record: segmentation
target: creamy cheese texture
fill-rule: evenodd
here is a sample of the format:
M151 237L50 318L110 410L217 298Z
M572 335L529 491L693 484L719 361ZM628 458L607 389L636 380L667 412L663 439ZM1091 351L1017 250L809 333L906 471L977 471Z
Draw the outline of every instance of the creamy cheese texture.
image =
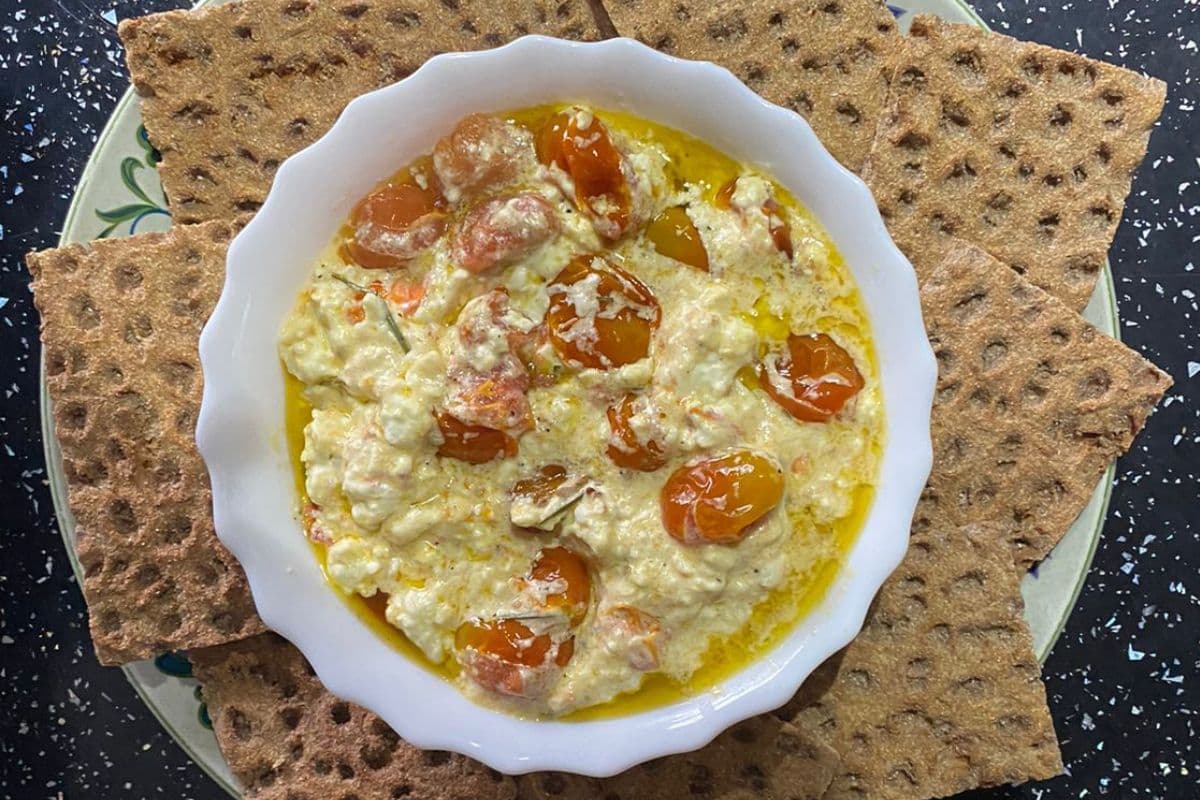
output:
M669 208L684 207L709 256L707 273L662 255L639 226L608 242L579 206L572 180L561 168L525 158L511 184L546 200L557 222L557 233L509 263L479 272L465 271L453 258L455 209L446 235L400 269L366 269L345 256L340 236L313 266L312 277L280 333L279 352L297 393L289 401L312 411L303 426L302 463L306 527L337 590L365 599L433 665L476 701L528 716L562 716L590 707L634 710L639 692L663 701L698 690L737 667L783 635L820 596L863 519L876 476L883 426L882 400L868 322L852 278L823 230L782 188L756 169L735 163L693 139L646 121L591 110L608 128L630 179L635 216L644 221ZM516 436L516 454L476 464L437 454L444 438L435 416L462 403L462 371L500 375L517 368L509 335L533 335L545 319L555 278L574 257L593 253L633 275L651 290L662 312L645 358L610 368L581 368L551 357L550 380L534 380L525 392L533 425ZM484 689L456 666L456 633L466 620L496 618L528 606L526 575L540 551L562 545L585 558L591 581L587 615L573 632L573 654L538 697L516 697ZM685 544L665 532L660 501L664 483L679 466L736 448L766 453L784 470L784 499L736 544ZM865 385L845 407L827 422L799 422L762 390L754 366L790 333L827 333L853 358ZM635 396L630 424L640 440L659 443L667 463L652 472L618 468L605 453L612 440L606 410L626 393ZM549 464L565 465L582 489L562 498L552 530L538 529L540 508L512 495L513 485ZM624 606L638 609L662 626L651 669L607 611ZM580 319L568 335L584 342L595 336L598 307L592 277L563 289ZM386 288L397 279L422 286L415 309ZM535 131L550 108L498 115ZM499 286L508 292L502 319L490 315L488 295ZM781 252L771 233L780 220L787 223L793 256ZM719 185L738 179L727 208L713 201Z

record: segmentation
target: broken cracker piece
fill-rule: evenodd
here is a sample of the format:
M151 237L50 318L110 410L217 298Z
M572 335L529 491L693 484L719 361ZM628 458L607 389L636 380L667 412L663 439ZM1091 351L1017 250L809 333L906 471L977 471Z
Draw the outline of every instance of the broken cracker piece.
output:
M1127 450L1172 379L1123 343L1104 335L1069 308L977 248L961 243L927 276L920 289L926 327L940 368L932 418L934 465L913 530L932 524L994 522L1002 527L1013 550L1014 561L1024 570L1047 555L1085 506L1109 462Z
M586 0L497 0L445 0L338 2L331 0L243 0L194 10L171 11L123 21L118 30L150 140L163 154L158 169L175 223L234 218L256 211L262 205L279 163L323 135L352 98L404 78L437 53L493 48L529 32L585 41L602 37Z
M1165 100L1165 83L1118 67L1045 46L1020 41L968 25L957 25L919 14L897 56L889 100L864 172L894 239L920 272L934 266L958 236L984 249L1075 310L1082 310L1091 296L1119 222L1134 173L1146 153L1148 138Z
M240 642L189 652L223 753L251 800L333 796L352 780L356 797L407 797L417 800L568 797L577 800L615 796L641 800L691 797L698 793L725 800L760 798L820 798L836 769L837 754L780 720L764 716L735 726L702 751L657 760L610 779L599 780L557 773L537 773L513 779L461 756L438 751L424 752L405 743L377 716L357 706L339 700L324 689L299 651L275 634L267 634Z
M102 664L126 663L184 647L225 642L262 632L242 569L215 537L208 476L193 439L202 383L197 348L199 333L218 297L223 282L225 250L234 229L222 222L130 238L106 240L29 254L35 302L41 314L46 373L69 490L69 505L77 523L78 546L93 641Z
M841 767L824 800L925 800L979 787L1049 778L1062 772L1061 759L1028 628L1023 619L1018 575L1011 565L1006 540L996 526L933 526L913 535L907 557L882 588L857 639L810 677L795 699L778 712L803 731L826 742L841 755Z
M725 67L767 100L803 115L829 151L846 167L858 173L867 155L887 96L888 60L902 40L893 17L881 0L844 0L834 3L823 0L740 0L718 3L689 0L608 0L605 4L618 34L635 38L659 50L683 58L711 61Z

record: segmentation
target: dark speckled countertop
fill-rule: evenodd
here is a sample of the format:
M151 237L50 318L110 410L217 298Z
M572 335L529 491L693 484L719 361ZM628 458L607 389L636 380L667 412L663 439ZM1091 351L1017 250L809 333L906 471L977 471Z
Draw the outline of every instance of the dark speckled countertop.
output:
M1170 82L1167 104L1112 250L1123 338L1172 374L1177 382L1120 468L1104 536L1078 604L1044 671L1068 774L1043 784L973 793L970 798L1200 798L1200 461L1200 225L1200 53L1200 4L1195 0L988 1L975 6L991 26L1012 35L1078 51L1158 76ZM84 607L55 524L39 434L37 324L21 254L55 244L70 195L101 127L127 84L114 21L183 4L175 0L3 0L0 22L0 347L3 371L0 425L0 797L20 800L43 798L225 798L223 791L194 766L142 705L120 671L98 667L88 638Z

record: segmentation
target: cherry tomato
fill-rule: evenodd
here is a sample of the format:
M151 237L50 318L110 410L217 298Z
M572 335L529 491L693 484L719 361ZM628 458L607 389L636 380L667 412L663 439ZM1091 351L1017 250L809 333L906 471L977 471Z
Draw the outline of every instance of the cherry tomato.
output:
M758 381L762 388L793 417L801 421L823 422L835 415L865 384L849 353L826 334L792 335L788 336L786 352L772 352L757 367Z
M515 483L511 491L514 496L520 496L534 503L543 504L553 497L554 493L564 485L568 478L568 472L562 465L552 464L541 468L536 476L520 480Z
M646 229L647 238L658 253L703 271L709 271L708 253L695 225L682 205L667 209L649 223Z
M425 294L424 285L401 278L396 279L387 290L387 298L391 303L395 304L403 315L409 316L417 310Z
M791 259L793 255L790 226L780 212L781 207L774 197L768 197L762 206L762 212L766 216L772 241L777 249ZM715 203L719 208L728 209L732 208L732 202L738 178L735 177L722 186L718 191L715 197Z
M462 310L456 323L457 346L446 367L450 385L443 409L464 424L496 429L511 434L529 430L533 424L532 410L526 393L530 384L530 378L520 358L513 351L521 336L521 329L513 324L519 313L511 309L506 291L498 288L472 299ZM484 364L476 355L479 345L485 345L492 353ZM505 347L496 352L492 339L498 335L503 336Z
M483 426L466 424L448 413L442 411L436 413L436 420L443 439L437 450L439 456L453 458L472 464L482 464L498 458L513 457L517 452L517 441L503 431Z
M449 199L454 201L512 181L516 177L522 152L528 150L531 143L527 132L501 119L483 114L472 114L463 119L450 134L440 140L434 148L433 165Z
M550 300L546 321L550 341L563 360L575 366L606 369L632 363L647 356L652 334L661 320L661 309L651 290L637 278L624 270L593 256L579 256L558 274L549 288ZM590 312L581 317L577 301Z
M587 614L590 597L590 579L586 563L582 557L565 547L558 546L543 549L539 552L528 577L528 583L537 593L546 592L550 589L562 587L560 591L545 594L544 601L546 607L563 611L568 617L572 626L577 626Z
M589 215L599 234L610 241L618 240L631 226L631 191L623 171L623 158L602 122L591 112L579 109L567 109L552 116L540 130L536 145L538 159L547 166L555 164L571 176L575 186L576 204Z
M539 695L545 687L545 680L538 680L551 670L566 666L573 654L574 644L573 636L557 643L548 633L536 634L521 621L514 619L474 620L463 623L456 632L455 643L459 659L470 678L485 689L510 696L531 697Z
M356 205L350 216L351 236L344 242L343 255L364 268L399 268L436 242L446 230L448 218L442 209L443 201L435 182L424 178L424 187L412 176L427 173L415 166L409 173L376 189Z
M611 631L610 637L624 643L627 648L627 657L631 667L640 671L648 671L658 668L660 661L660 644L665 635L659 619L630 605L618 605L607 610L597 622L597 627Z
M553 237L559 230L559 222L552 205L540 195L533 192L522 193L490 199L474 207L460 223L452 251L454 262L462 268L476 273L519 260Z
M611 432L606 452L609 458L618 466L623 468L649 472L661 468L666 462L665 454L659 444L652 440L641 440L630 423L635 411L634 404L635 396L627 394L615 405L608 408L606 412Z
M680 467L668 479L661 492L661 507L664 526L671 536L686 544L716 543L733 544L746 536L753 525L776 507L782 498L784 482L780 466L768 457L751 451L735 451L725 455L703 459Z

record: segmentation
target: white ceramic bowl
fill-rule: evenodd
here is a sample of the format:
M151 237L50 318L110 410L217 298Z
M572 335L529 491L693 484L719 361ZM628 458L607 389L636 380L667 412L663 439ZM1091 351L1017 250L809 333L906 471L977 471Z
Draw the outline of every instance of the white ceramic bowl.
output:
M588 44L528 36L493 51L438 56L401 82L355 99L325 136L281 165L264 206L229 247L225 288L199 342L205 385L196 438L211 475L216 531L244 567L263 622L299 646L331 693L373 710L414 746L462 752L508 774L549 768L604 777L657 756L699 748L732 724L784 704L817 665L851 640L861 627L869 602L906 552L909 523L931 464L929 418L936 368L924 331L913 269L891 242L866 185L833 160L801 117L763 101L722 67L668 57L626 38ZM774 651L702 695L635 715L589 722L524 721L472 704L451 685L409 661L370 631L328 585L295 517L294 483L284 439L283 378L277 350L278 334L318 256L359 197L437 140L466 114L574 100L624 110L690 133L736 158L759 166L780 181L821 221L843 255L864 295L879 356L887 429L876 500L856 543L825 599Z

